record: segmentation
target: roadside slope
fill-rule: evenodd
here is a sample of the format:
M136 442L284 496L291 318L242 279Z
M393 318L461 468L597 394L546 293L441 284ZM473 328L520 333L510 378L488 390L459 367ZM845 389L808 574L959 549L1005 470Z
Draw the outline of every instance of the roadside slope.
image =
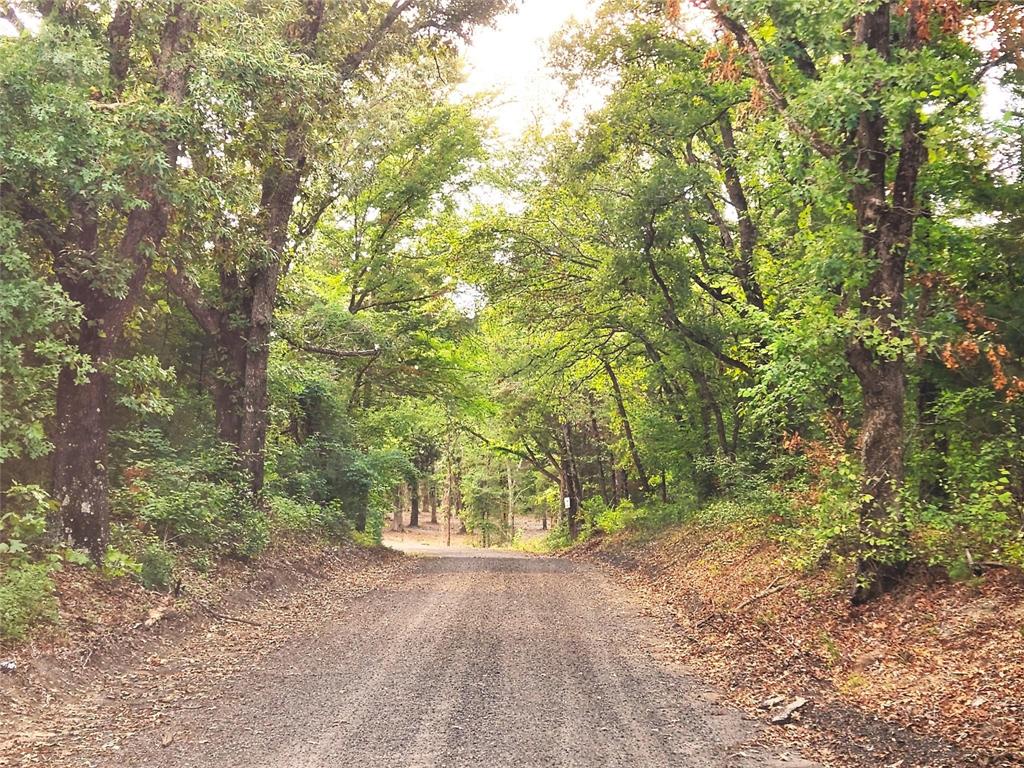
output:
M802 726L790 726L822 755L849 765L937 768L944 766L1024 765L1024 582L1011 572L992 570L984 578L958 584L926 573L894 593L857 610L848 604L849 587L825 571L801 575L786 565L780 549L734 528L691 525L670 529L653 540L623 535L594 540L577 547L569 556L599 564L645 599L652 613L672 628L676 653L731 690L733 700L750 707L774 694L803 695L812 701L801 713Z
M9 649L3 656L17 661L16 672L0 675L0 767L85 765L84 756L114 756L115 764L121 761L122 742L163 722L168 712L193 707L193 700L207 695L294 635L314 631L344 611L351 600L373 589L411 565L406 558L384 548L368 549L351 544L330 547L310 542L306 547L294 543L247 566L225 563L217 574L185 591L178 599L143 590L130 582L113 582L85 572L61 574L62 625L40 633L35 641ZM146 621L160 618L147 628Z

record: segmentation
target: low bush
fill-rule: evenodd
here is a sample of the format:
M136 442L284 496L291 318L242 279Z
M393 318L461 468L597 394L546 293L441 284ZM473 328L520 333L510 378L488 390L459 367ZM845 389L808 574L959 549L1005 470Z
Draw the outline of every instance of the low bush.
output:
M51 574L54 566L49 563L16 563L4 565L4 571L0 576L0 641L22 639L33 624L57 620L57 602L54 596L54 586Z
M166 543L185 548L211 549L222 555L249 558L261 553L269 541L270 529L266 515L253 503L245 474L239 470L229 448L217 445L187 458L175 457L141 460L123 471L123 481L115 495L117 515L127 521L136 521L144 533Z
M147 589L156 590L165 590L169 588L173 581L176 559L173 553L165 546L159 542L154 541L148 544L141 552L138 559L140 567L139 572L139 577L143 586Z

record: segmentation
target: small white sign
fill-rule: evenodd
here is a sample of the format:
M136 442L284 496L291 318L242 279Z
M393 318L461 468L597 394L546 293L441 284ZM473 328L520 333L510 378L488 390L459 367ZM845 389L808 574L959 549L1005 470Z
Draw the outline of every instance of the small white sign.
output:
M571 498L567 496L563 498L564 509L569 510L571 507Z

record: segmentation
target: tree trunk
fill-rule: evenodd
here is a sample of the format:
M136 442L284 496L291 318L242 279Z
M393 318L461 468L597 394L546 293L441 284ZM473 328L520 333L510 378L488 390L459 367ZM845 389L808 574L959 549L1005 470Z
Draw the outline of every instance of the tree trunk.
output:
M853 602L860 604L892 587L905 568L902 544L905 536L900 523L898 496L903 480L904 464L904 418L905 374L903 360L899 359L865 366L863 375L859 374L863 395L864 418L860 434L863 479L861 488L860 531L862 538L870 542L862 551L857 568L858 581Z
M395 532L399 532L403 530L403 510L404 502L402 489L403 487L400 482L395 488L393 496L394 509L391 526L391 531Z
M107 545L110 509L107 472L108 382L102 367L112 358L126 322L137 304L151 265L151 254L159 251L168 226L169 206L159 194L156 179L145 178L135 192L142 203L127 213L115 252L117 263L129 273L125 292L117 296L106 294L68 258L69 250L85 254L98 252L101 247L99 213L88 203L72 202L75 235L68 242L58 237L48 238L56 279L71 299L81 304L83 317L79 327L78 348L96 368L83 384L76 383L76 372L64 367L58 377L52 482L52 491L59 504L59 529L61 538L88 549L93 558L99 561ZM186 91L186 74L177 55L190 47L189 34L197 19L176 3L167 15L161 30L156 61L158 84L169 103L180 103ZM108 30L111 42L110 75L118 94L127 70L126 48L131 36L131 7L118 7ZM181 149L177 137L165 141L164 153L168 168L174 168Z
M426 481L425 485L427 502L430 513L430 523L435 525L438 523L437 508L437 496L435 487L433 481Z
M59 374L56 402L56 418L57 428L54 438L53 481L54 495L59 504L59 528L61 540L87 549L95 560L101 560L107 546L110 510L107 469L105 465L107 454L107 376L95 370L84 383L77 384L75 371L65 368Z
M514 529L514 511L515 489L514 479L511 462L507 459L505 463L507 486L507 503L504 523L506 532L510 539L514 539L515 532Z
M461 461L459 459L454 477L455 481L453 490L455 499L455 513L459 521L459 534L463 535L467 533L467 529L462 514L464 501L462 491Z
M610 452L605 442L602 438L601 430L596 417L593 395L588 393L588 405L592 438L596 448L597 475L601 496L606 505L612 505L606 469L606 465L610 465Z
M221 312L216 317L216 334L208 337L216 351L216 367L210 382L209 390L213 400L217 421L218 435L222 441L229 443L239 451L244 399L244 382L248 351L248 342L246 336L232 325L236 322L231 313Z
M410 504L410 521L408 527L413 528L419 528L420 496L419 481L415 479L409 482L408 489Z
M906 375L904 355L896 343L893 351L880 351L859 336L850 342L846 355L859 380L863 401L863 423L860 436L863 475L859 515L862 544L857 569L858 582L852 599L857 605L890 588L906 568L905 539L897 497L904 477L904 422ZM898 163L889 194L887 128L883 115L878 110L865 110L859 117L856 133L856 170L861 181L853 189L851 196L862 241L862 255L873 270L859 296L859 314L885 337L899 343L903 335L906 254L916 215L915 193L918 172L926 157L919 119L911 116L902 134ZM890 58L892 6L883 2L878 8L859 17L855 26L856 40L885 59ZM909 13L905 45L913 48L917 42L916 19Z
M939 388L933 379L924 371L918 385L917 405L918 411L919 450L926 455L925 469L920 480L919 493L922 500L929 503L935 503L943 507L947 506L949 501L948 494L942 482L946 472L946 463L949 446L947 436L937 430L937 415L936 410Z
M644 494L649 494L651 490L647 473L644 469L642 463L625 406L619 382L614 370L610 363L606 360L602 360L606 372L612 385L614 398L621 421L633 464L637 472L639 484Z
M451 546L451 528L453 497L453 472L449 453L448 469L447 469L445 487L441 503L445 518L445 526L446 546Z
M707 377L702 370L695 368L688 370L706 407L715 418L715 432L721 452L726 456L731 456L729 443L722 411L714 395Z
M575 540L580 532L580 505L581 499L579 480L572 451L571 426L567 423L563 423L562 428L563 451L560 469L560 483L562 490L562 497L561 501L570 539Z

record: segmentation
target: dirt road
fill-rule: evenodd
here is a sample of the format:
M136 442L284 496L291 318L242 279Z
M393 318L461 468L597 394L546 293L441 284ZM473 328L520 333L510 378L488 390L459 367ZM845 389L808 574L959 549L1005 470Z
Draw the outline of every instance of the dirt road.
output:
M770 754L749 744L763 726L742 716L681 670L657 658L657 631L621 591L590 568L559 559L485 553L460 548L452 552L421 546L417 562L392 582L352 602L348 609L313 635L295 637L229 681L214 695L172 714L160 730L137 735L100 766L290 768L382 766L694 766L781 767L812 766L792 755Z

